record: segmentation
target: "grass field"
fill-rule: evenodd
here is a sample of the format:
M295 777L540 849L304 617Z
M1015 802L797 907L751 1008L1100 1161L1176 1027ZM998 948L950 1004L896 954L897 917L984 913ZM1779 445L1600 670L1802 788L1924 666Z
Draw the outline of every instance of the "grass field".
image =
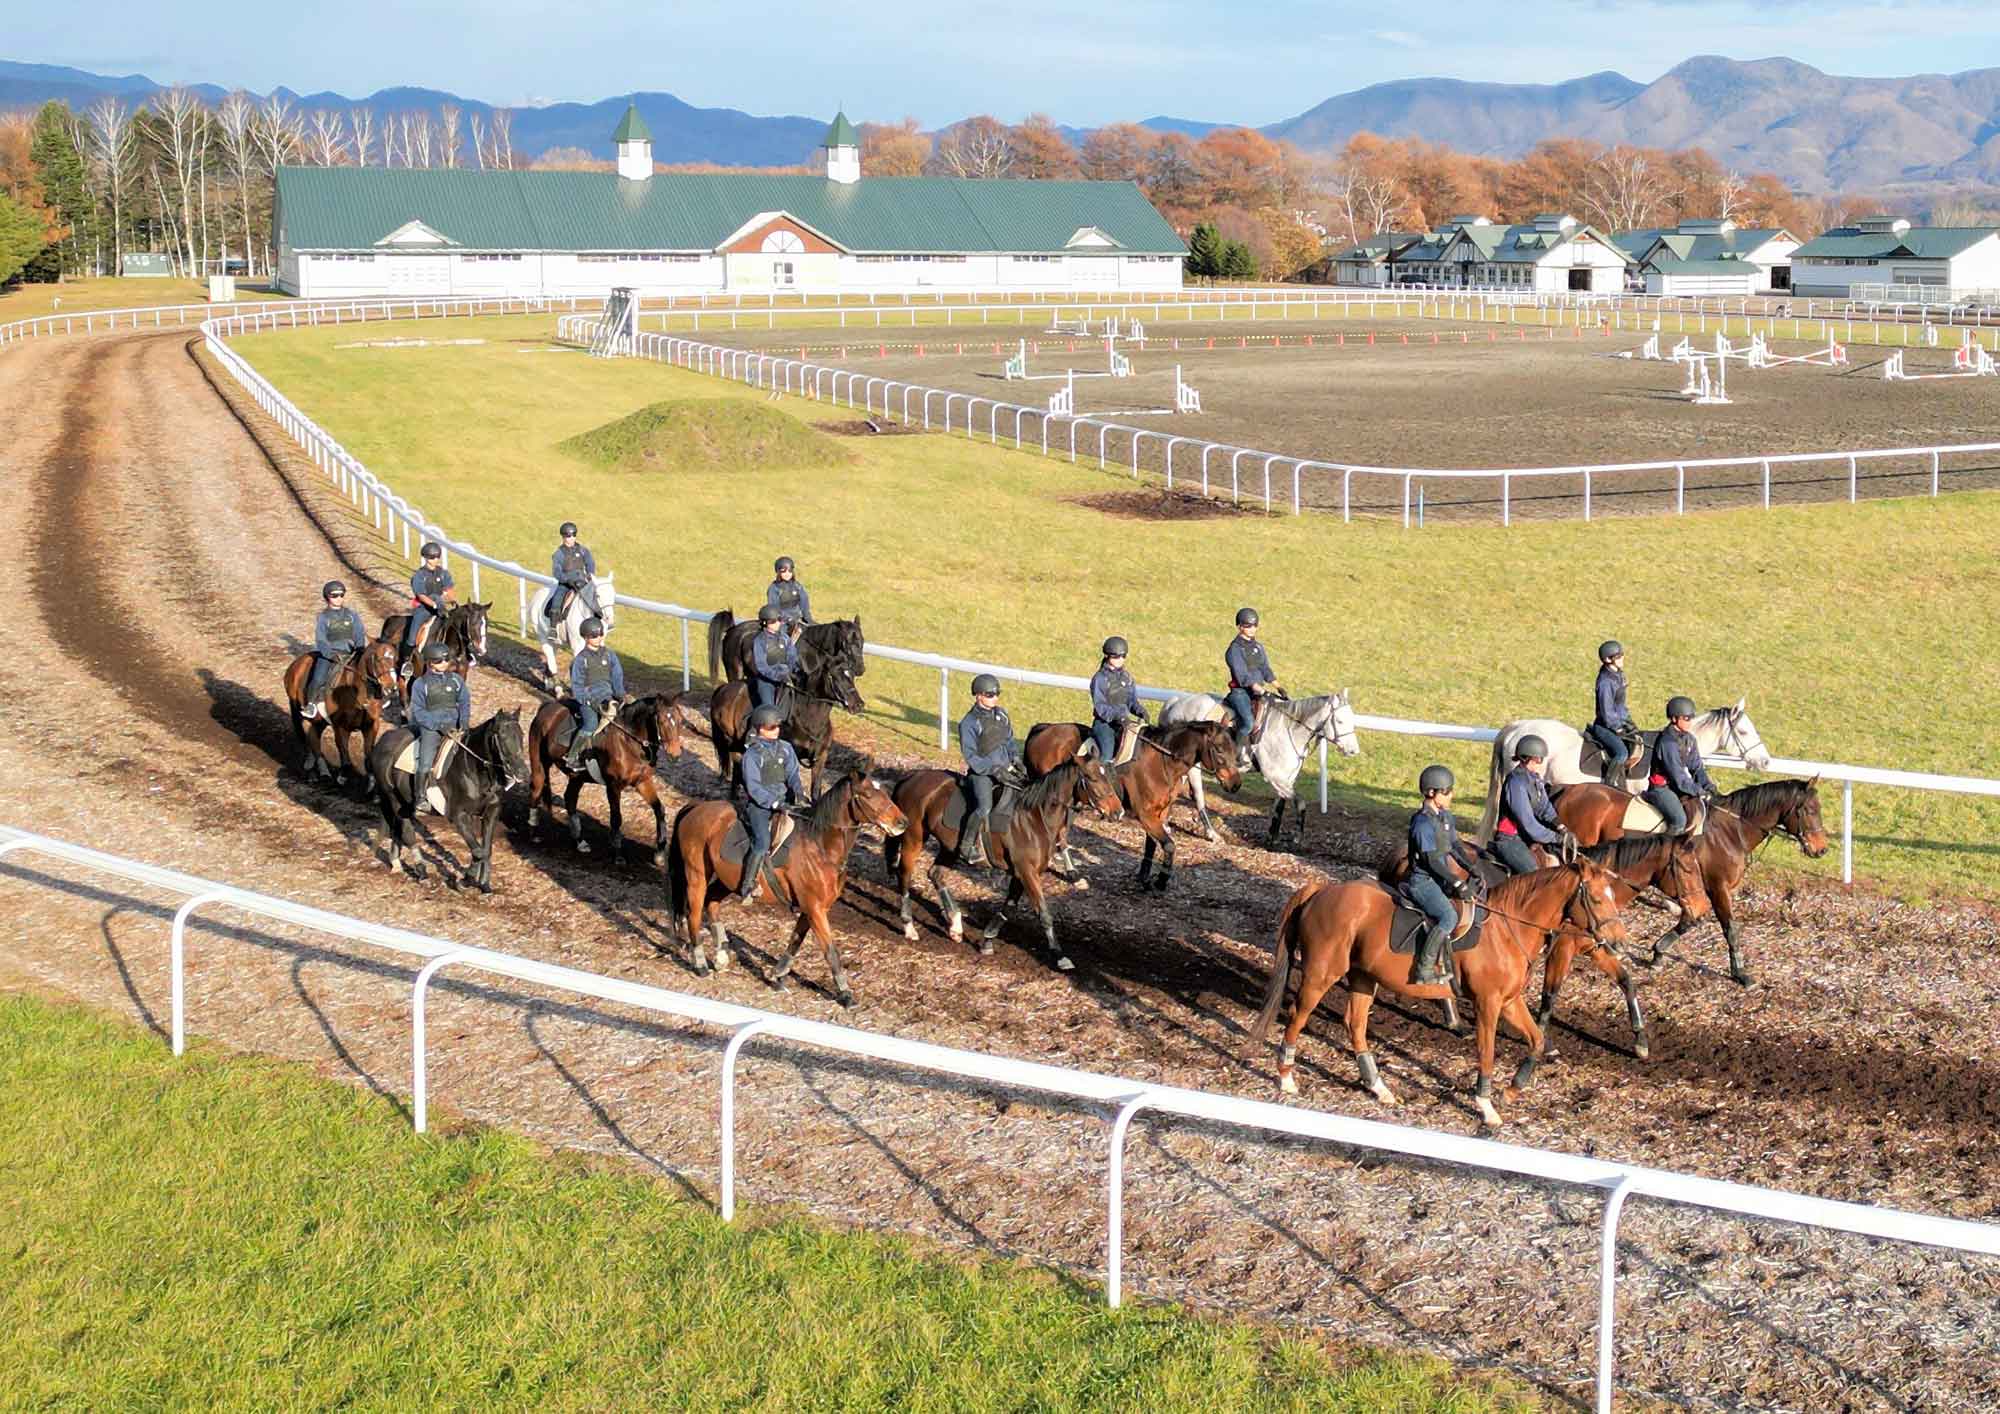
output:
M74 279L54 284L24 284L0 294L0 324L49 314L206 303L209 294L206 281L166 278L106 277ZM255 287L239 277L236 287L237 299L243 301L284 298L263 288L261 278Z
M662 1184L484 1131L418 1137L391 1104L289 1065L230 1057L201 1045L177 1061L154 1035L25 997L0 998L0 1277L0 1360L9 1408L183 1408L540 1409L683 1408L960 1410L1118 1408L1428 1411L1453 1414L1532 1408L1532 1401L1486 1382L1460 1383L1435 1361L1372 1354L1338 1360L1316 1343L1156 1306L1109 1312L1095 1291L1021 1267L919 1254L909 1243L768 1214L725 1227L705 1205L670 1197Z
M793 553L822 613L860 614L870 640L1021 666L1089 674L1103 635L1128 635L1141 682L1215 688L1235 608L1259 605L1277 669L1295 693L1349 686L1362 712L1484 725L1533 714L1587 719L1597 641L1614 634L1630 645L1634 711L1649 724L1668 695L1684 691L1706 705L1747 696L1764 738L1779 755L1970 774L1995 772L2000 629L1990 609L1999 587L2000 494L1645 519L1432 529L1243 514L1210 519L1142 520L1107 515L1079 500L1131 486L1119 476L936 435L852 439L849 467L806 474L746 464L669 475L591 471L555 445L656 401L699 397L770 406L811 423L854 415L649 364L544 352L549 317L426 323L427 338L485 337L480 347L340 348L356 331L323 329L243 338L236 346L393 486L489 552L545 565L557 521L571 517L626 591L744 613L760 601L774 554ZM1990 866L2000 803L1866 787L1857 790L1856 871L1909 895L1940 891L2000 898ZM1405 811L1417 769L1436 758L1483 785L1487 749L1369 733L1363 757L1335 765L1336 789L1347 804ZM875 724L915 747L936 747L937 674L876 661L862 682ZM679 669L680 629L629 615L617 630L621 653ZM1016 721L1077 717L1081 699L1055 690L1009 689ZM301 624L310 619L321 568L302 566L296 593ZM1765 863L1832 874L1838 855L1810 866L1781 844Z

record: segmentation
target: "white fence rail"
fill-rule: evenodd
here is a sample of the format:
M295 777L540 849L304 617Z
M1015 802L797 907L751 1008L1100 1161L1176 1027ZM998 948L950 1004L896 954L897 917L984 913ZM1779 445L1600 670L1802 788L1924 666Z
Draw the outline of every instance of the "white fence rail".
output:
M553 586L551 576L484 553L469 542L457 540L385 484L227 345L225 333L274 326L267 317L232 316L202 325L206 347L392 544L399 538L404 559L413 561L423 540L434 540L469 564L473 598L482 595L482 568L510 577L516 585L518 621L523 636L532 639L528 585ZM1853 794L1856 783L2000 798L2000 780L1783 758L1772 760L1770 769L1842 782L1841 876L1844 883L1853 880L1852 837ZM988 672L1016 682L1087 692L1089 679L871 643L865 649L870 656L936 669L939 675L939 747L948 748L951 717L951 674ZM1364 729L1461 741L1491 742L1498 733L1495 728L1357 715ZM639 597L620 590L619 607L681 620L682 687L691 686L693 655L689 624L708 622L712 614L678 604ZM1325 741L1319 747L1319 808L1324 814L1329 806L1329 772ZM1141 686L1139 695L1158 702L1180 696L1184 690ZM711 360L744 352L682 340ZM1742 761L1720 755L1707 758L1714 767L1742 768ZM667 336L641 335L642 342ZM432 302L416 301L425 310Z
M0 861L35 855L155 888L182 899L169 934L172 1050L178 1056L185 1048L187 927L196 912L223 908L319 932L422 961L412 980L412 1119L419 1133L428 1126L426 1005L430 983L448 966L721 1029L729 1035L719 1074L719 1208L725 1222L735 1215L735 1063L751 1038L867 1059L920 1077L945 1076L1099 1105L1109 1110L1105 1294L1114 1308L1122 1302L1123 1149L1131 1121L1141 1112L1437 1162L1515 1178L1605 1190L1607 1197L1601 1239L1597 1408L1609 1412L1614 1391L1617 1227L1627 1200L1637 1197L1689 1205L1723 1213L1980 1255L2000 1256L2000 1226L1846 1202L1083 1071L857 1030L627 981L356 919L0 825Z

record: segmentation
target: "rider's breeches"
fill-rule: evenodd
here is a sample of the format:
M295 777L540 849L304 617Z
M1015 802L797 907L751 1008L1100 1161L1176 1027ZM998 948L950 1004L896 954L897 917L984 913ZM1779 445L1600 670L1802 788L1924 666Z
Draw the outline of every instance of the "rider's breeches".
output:
M759 805L754 802L746 802L743 811L743 818L750 840L750 860L768 853L771 846L773 810Z
M581 700L578 704L578 734L587 738L597 730L600 720L600 704Z
M418 606L413 608L410 616L406 639L406 646L414 647L418 642L426 626L437 617L428 607Z
M1630 747L1612 728L1601 723L1594 723L1586 729L1586 734L1604 753L1607 761L1623 762L1629 759Z
M1096 745L1100 761L1108 767L1115 760L1121 728L1118 724L1101 719L1094 719L1091 729L1091 735Z
M1534 872L1537 868L1531 848L1520 835L1496 834L1489 847L1491 853L1505 865L1513 875L1520 875Z
M1429 918L1434 926L1449 930L1456 927L1458 915L1456 908L1438 883L1427 873L1413 872L1407 883L1406 890L1409 897Z
M420 781L428 776L432 764L436 757L443 735L441 731L428 728L419 728L417 732L417 774Z
M777 707L780 685L753 675L748 680L753 707L770 706Z
M326 687L328 680L338 667L339 660L335 658L315 655L306 688L305 701L311 703L319 700Z
M967 777L968 786L973 799L974 813L981 815L990 815L994 801L994 783L991 776L980 773L969 773Z
M1644 792L1642 798L1655 807L1665 820L1668 834L1677 834L1684 830L1687 824L1687 813L1678 794L1669 786L1652 787Z
M1254 707L1251 695L1247 689L1235 688L1228 692L1224 699L1225 705L1229 707L1236 719L1235 735L1239 744L1247 743L1253 728L1255 717Z

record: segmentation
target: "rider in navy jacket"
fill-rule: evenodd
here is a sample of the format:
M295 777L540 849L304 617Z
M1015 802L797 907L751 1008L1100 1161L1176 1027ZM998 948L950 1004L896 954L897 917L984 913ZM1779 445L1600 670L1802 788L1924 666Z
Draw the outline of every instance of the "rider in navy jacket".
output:
M598 729L602 708L625 698L625 681L621 661L616 653L604 646L604 630L600 619L585 620L580 628L587 646L573 657L569 682L578 705L579 721L563 764L568 771L578 770L586 745Z
M1108 768L1115 758L1120 735L1127 718L1135 717L1142 723L1146 721L1146 713L1137 696L1137 683L1125 668L1128 646L1124 637L1111 637L1102 644L1102 664L1090 680L1093 719L1091 733L1101 761Z
M1626 766L1640 739L1627 706L1627 681L1623 666L1625 649L1617 640L1606 640L1599 648L1600 668L1594 684L1594 719L1586 733L1602 752L1601 777L1604 783L1624 790L1626 783Z
M1244 607L1236 615L1237 635L1225 650L1225 660L1231 678L1225 701L1236 717L1235 738L1240 761L1246 765L1250 762L1249 750L1255 718L1254 699L1278 690L1267 651L1257 638L1261 620L1256 609Z
M1696 712L1694 702L1685 696L1676 696L1667 703L1668 725L1657 735L1650 764L1649 787L1642 797L1657 808L1665 820L1670 833L1683 833L1688 827L1687 814L1680 797L1687 796L1706 800L1718 793L1704 765L1698 744L1688 728Z
M751 844L738 897L746 903L755 897L758 875L771 848L772 815L789 800L798 801L804 798L798 759L791 744L780 737L781 720L775 707L758 707L751 716L752 735L743 755L741 769L748 802L743 813Z
M1447 979L1442 960L1458 915L1451 900L1465 894L1468 884L1455 865L1459 842L1451 807L1456 780L1448 768L1435 764L1425 768L1418 779L1423 805L1410 819L1407 836L1409 870L1402 889L1408 898L1427 915L1431 923L1418 953L1412 980L1417 985L1443 984Z
M464 731L470 724L471 702L469 687L463 677L448 670L449 652L443 643L428 645L424 652L427 669L412 685L409 704L409 723L417 733L417 766L416 801L422 805L443 733Z
M306 688L305 707L309 715L318 712L329 680L336 668L368 641L360 616L346 605L346 586L335 579L326 583L322 591L326 607L317 615L315 623L315 658Z
M421 551L422 565L411 577L412 606L404 645L412 651L403 668L405 677L410 674L418 651L427 645L431 623L448 612L455 583L453 576L442 564L443 547L436 542L426 542Z
M1552 848L1560 845L1564 829L1549 798L1542 773L1546 770L1547 748L1542 738L1533 734L1522 737L1515 750L1516 763L1503 782L1496 832L1488 850L1515 875L1533 872L1537 868L1529 844L1537 844Z
M985 831L994 802L994 778L1012 768L1016 754L1015 735L1007 711L999 705L1000 685L994 675L981 673L972 682L975 705L961 720L958 731L960 749L966 763L966 778L975 806L964 822L959 844L959 855L967 864L982 865L988 861L984 846Z
M573 594L585 594L593 589L596 575L596 565L592 552L578 542L576 524L566 521L559 527L560 543L552 555L551 575L557 582L557 589L550 594L543 614L551 624L559 624L568 610L569 597ZM597 606L593 603L589 606L594 610Z
M774 579L767 589L767 605L777 609L781 620L795 638L803 625L814 623L808 591L796 580L794 564L790 556L777 558L774 564Z
M752 672L749 684L755 706L776 706L780 689L789 683L798 665L798 648L793 638L783 631L779 613L775 606L767 604L759 610L760 631L752 641Z

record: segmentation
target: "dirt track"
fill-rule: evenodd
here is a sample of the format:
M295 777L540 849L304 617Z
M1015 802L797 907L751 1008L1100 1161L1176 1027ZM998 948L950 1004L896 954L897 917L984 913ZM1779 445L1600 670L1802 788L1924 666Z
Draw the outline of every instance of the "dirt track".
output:
M394 574L296 464L297 496L210 387L180 337L63 342L0 357L0 511L15 529L21 569L0 581L0 820L362 915L610 973L959 1045L1266 1098L1271 1057L1241 1058L1277 906L1317 869L1356 872L1384 843L1366 821L1313 819L1303 856L1187 840L1173 894L1143 899L1129 888L1137 831L1123 824L1086 832L1096 889L1055 897L1077 974L1048 972L1018 927L990 961L945 943L927 910L925 944L899 939L877 852L863 847L841 937L862 1008L843 1015L823 991L824 964L803 956L800 988L780 999L757 979L786 923L772 913L739 922L749 966L704 982L686 972L637 840L625 869L524 834L515 804L491 901L390 877L377 858L373 808L299 782L275 688L325 578ZM1645 989L1656 1061L1632 1059L1615 991L1592 974L1565 989L1562 1058L1508 1114L1507 1139L1825 1194L1990 1219L1999 1101L1990 1015L2000 964L1989 914L1758 888L1754 871L1746 911L1755 989L1727 982L1713 928ZM1593 1353L1598 1197L1141 1120L1129 1156L1127 1280L1148 1294L1222 1305L1508 1369L1567 1399L1586 1394ZM2000 1404L2000 1266L1637 1204L1628 1211L1619 1361L1626 1389L1694 1407L1966 1409ZM918 1086L844 1062L754 1047L744 1068L739 1173L749 1196L1093 1272L1102 1266L1103 1115L969 1086ZM562 1143L622 1154L700 1189L713 1179L716 1037L446 982L433 1010L433 1091L440 1103ZM407 969L299 939L222 928L193 935L189 1004L196 1034L310 1062L392 1096L408 1092ZM0 977L165 1025L164 910L102 881L67 875L62 891L0 883L19 920ZM1374 1042L1411 1123L1471 1133L1471 1049L1423 1017L1378 1007ZM1324 1012L1304 1047L1304 1104L1376 1117ZM705 746L665 773L677 796L717 793ZM474 680L480 713L533 695L485 669ZM394 602L377 586L359 595L371 627Z

